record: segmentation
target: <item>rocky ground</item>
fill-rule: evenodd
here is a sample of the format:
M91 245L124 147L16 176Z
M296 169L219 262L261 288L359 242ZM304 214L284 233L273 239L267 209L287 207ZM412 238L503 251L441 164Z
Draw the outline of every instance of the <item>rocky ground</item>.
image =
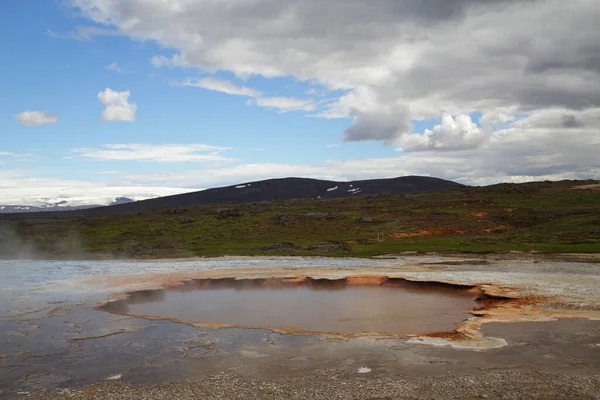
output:
M325 398L329 399L540 398L600 398L600 271L596 263L568 256L556 259L515 254L508 256L469 257L409 256L377 260L270 258L136 262L0 262L0 398L118 398L159 399L163 398L252 399ZM354 338L331 335L289 335L262 329L213 329L161 320L151 320L113 314L93 309L105 300L121 298L126 291L154 289L192 278L229 277L271 277L276 276L308 276L335 279L351 276L386 276L417 280L477 285L490 294L514 300L476 314L456 327L460 335Z
M591 376L576 374L565 375L530 373L518 371L487 371L476 375L438 377L434 378L386 379L355 378L339 380L328 376L279 382L261 381L250 381L231 374L219 374L199 382L180 382L144 387L110 383L94 385L81 391L64 391L49 395L45 394L40 398L105 399L261 399L391 399L580 399L599 399L598 389L600 382L600 375Z

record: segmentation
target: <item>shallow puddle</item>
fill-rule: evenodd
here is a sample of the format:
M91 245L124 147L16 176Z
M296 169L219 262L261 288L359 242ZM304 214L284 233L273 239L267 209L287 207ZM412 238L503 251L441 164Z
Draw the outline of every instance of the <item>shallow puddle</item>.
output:
M250 281L238 282L226 280L222 281L188 281L184 286L160 290L132 292L127 299L109 303L100 308L115 313L144 317L210 324L217 326L232 326L273 329L300 333L305 332L351 334L376 333L400 334L446 332L453 331L457 323L467 318L470 310L479 306L473 291L463 288L451 288L444 285L419 285L400 283L361 286L345 284L345 281L310 282L306 284L286 285L269 285L262 281Z

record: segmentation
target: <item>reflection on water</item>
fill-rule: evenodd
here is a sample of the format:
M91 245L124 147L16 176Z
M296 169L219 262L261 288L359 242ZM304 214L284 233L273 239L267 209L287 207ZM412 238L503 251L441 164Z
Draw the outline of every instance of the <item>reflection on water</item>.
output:
M237 285L226 282L212 283L203 282L165 290L133 292L130 299L107 304L106 310L138 316L152 316L187 321L274 328L290 328L303 331L351 334L373 332L399 334L453 331L457 323L468 317L470 310L477 306L473 294L463 290L443 288L425 288L385 286L347 286L338 284L303 286L263 286L260 282Z

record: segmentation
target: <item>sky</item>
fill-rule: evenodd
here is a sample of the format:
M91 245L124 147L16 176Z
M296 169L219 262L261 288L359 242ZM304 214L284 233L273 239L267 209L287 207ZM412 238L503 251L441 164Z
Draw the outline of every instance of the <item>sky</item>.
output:
M139 199L270 178L291 176L338 180L350 180L417 175L434 176L472 185L539 180L600 179L600 5L597 0L454 0L341 0L333 2L304 0L5 0L0 14L1 52L0 72L0 204L32 204L38 201L107 204L119 195Z

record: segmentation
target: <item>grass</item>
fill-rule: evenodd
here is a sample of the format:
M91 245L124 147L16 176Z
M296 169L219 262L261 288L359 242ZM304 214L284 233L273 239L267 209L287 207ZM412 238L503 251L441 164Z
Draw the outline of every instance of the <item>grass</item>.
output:
M246 204L213 205L182 209L88 218L39 218L0 220L4 227L4 241L0 241L0 255L8 256L23 249L48 257L103 257L146 258L232 255L315 255L369 257L376 255L411 251L424 252L462 252L479 253L517 251L600 253L600 191L595 189L577 190L572 187L591 182L563 181L514 185L508 184L407 195L378 195L329 200L301 200ZM283 242L293 243L297 248L278 251L266 251L259 248ZM239 209L239 215L224 217L220 210Z

